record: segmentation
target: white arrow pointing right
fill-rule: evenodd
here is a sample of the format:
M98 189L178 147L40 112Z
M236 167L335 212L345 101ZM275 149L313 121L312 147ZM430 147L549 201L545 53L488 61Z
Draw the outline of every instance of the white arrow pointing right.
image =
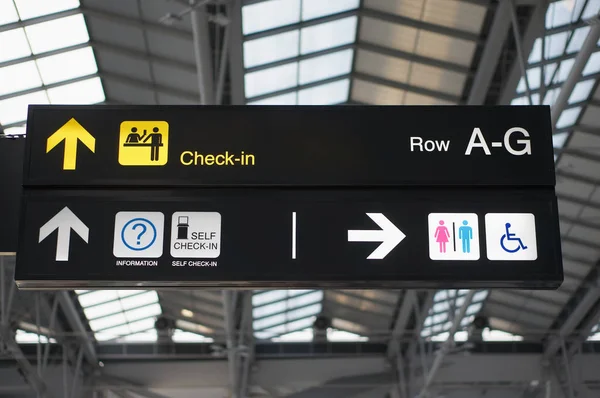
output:
M69 256L71 229L75 232L87 243L89 238L89 228L67 207L65 207L41 227L39 234L39 242L41 242L56 230L58 230L56 253L56 261L69 261Z
M348 230L348 242L382 242L366 259L382 259L386 257L406 236L403 232L396 227L390 220L381 213L366 213L382 230Z

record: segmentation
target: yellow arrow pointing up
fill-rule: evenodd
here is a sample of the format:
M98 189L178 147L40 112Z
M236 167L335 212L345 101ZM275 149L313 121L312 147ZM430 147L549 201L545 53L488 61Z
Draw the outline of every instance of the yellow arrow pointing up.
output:
M76 170L77 148L77 144L79 140L93 153L95 153L95 138L78 122L73 118L72 118L48 138L47 143L46 153L50 152L55 147L64 140L65 144L63 166L63 170Z

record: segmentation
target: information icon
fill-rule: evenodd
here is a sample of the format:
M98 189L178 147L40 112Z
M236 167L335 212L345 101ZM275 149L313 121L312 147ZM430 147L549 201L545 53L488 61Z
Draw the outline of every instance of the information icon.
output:
M164 214L160 212L118 212L115 217L114 242L113 251L114 257L125 258L157 258L162 256L163 248L164 222Z

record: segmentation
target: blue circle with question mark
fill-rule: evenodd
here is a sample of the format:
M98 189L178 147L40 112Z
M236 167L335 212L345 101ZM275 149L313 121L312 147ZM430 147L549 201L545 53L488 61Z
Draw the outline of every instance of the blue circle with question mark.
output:
M141 251L149 248L156 242L157 232L156 228L152 222L145 218L134 218L126 223L122 229L121 234L121 238L124 245L131 250L137 251ZM128 243L125 236L125 233L129 227L136 232L139 230L140 232L136 236L137 238L134 244ZM142 245L141 242L142 236L145 235L148 230L147 224L149 225L152 231L152 238L149 243Z

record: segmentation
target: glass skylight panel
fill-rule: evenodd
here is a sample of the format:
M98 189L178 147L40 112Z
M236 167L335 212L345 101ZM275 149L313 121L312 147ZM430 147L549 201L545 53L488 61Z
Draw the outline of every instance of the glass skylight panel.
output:
M345 331L329 328L327 331L327 340L333 342L360 342L369 341L368 337L362 336L358 334L353 333Z
M45 91L40 91L0 101L0 124L5 125L25 121L27 117L28 105L33 104L48 104L48 100Z
M127 323L127 321L123 312L119 312L119 313L99 318L89 321L90 328L93 330L98 330L107 329L116 325L119 325Z
M570 104L587 100L588 99L596 81L592 79L584 81L582 81L576 84L571 95L570 96L568 102Z
M96 77L91 79L86 80L66 85L59 86L54 88L48 89L48 95L52 104L72 104L79 105L94 104L105 101L105 97L100 78Z
M4 134L8 136L15 135L22 135L26 134L26 130L25 126L16 126L18 127L14 127L8 128L4 130Z
M558 57L562 55L566 47L570 32L560 32L555 34L547 36L546 39L546 54L545 59Z
M352 65L353 54L353 50L350 49L326 55L305 60L300 62L299 84L304 84L350 73Z
M0 68L0 96L8 94L14 93L41 86L42 83L34 61L26 62Z
M132 322L149 317L153 317L161 314L162 311L160 306L157 302L156 304L149 305L147 306L138 308L124 312L128 322Z
M242 26L243 34L245 35L299 22L300 18L300 0L270 0L251 5L247 5L242 8Z
M600 72L600 51L597 51L591 55L584 69L582 74L585 76L595 73Z
M546 14L546 28L549 29L569 24L577 19L585 3L585 0L559 0L561 1L556 1L549 4Z
M347 100L349 93L350 79L344 79L344 80L333 82L306 89L300 90L298 100L298 105L329 105L342 103Z
M162 312L158 300L158 294L154 291L126 290L102 290L98 291L83 291L77 295L86 316L91 329L95 332L95 336L98 341L104 341L116 339L128 335L127 341L152 338L155 319ZM139 335L135 334L145 332Z
M85 48L51 56L41 58L36 61L44 84L50 84L87 75L92 74L98 71L92 48L87 47Z
M590 336L586 339L589 341L600 341L600 324L593 327Z
M88 320L90 320L101 317L120 312L122 309L120 302L117 300L109 302L84 308L84 312Z
M540 87L541 79L541 70L540 66L535 68L527 69L527 77L530 89L534 90ZM526 91L526 86L525 81L523 77L521 77L519 83L517 87L517 92L522 93Z
M590 0L587 5L582 15L582 19L584 20L597 16L600 11L600 1L596 0Z
M97 291L91 291L88 293L83 294L79 294L78 299L79 302L82 307L86 308L86 307L115 300L119 298L119 290L99 290Z
M333 1L313 0L302 0L302 20L308 20L329 15L356 9L358 8L360 1L358 0L337 0Z
M49 21L25 27L25 30L29 39L33 53L37 54L62 48L82 43L89 42L89 37L83 15L79 14Z
M14 6L13 0L0 0L0 25L4 25L10 23L18 21L19 17L16 10ZM1 43L0 46L1 48Z
M301 53L305 54L342 45L353 43L355 39L357 20L356 16L346 18L301 29Z
M288 64L279 66L268 69L246 74L245 77L245 91L246 97L252 97L293 87L297 84L297 74L298 64L295 63Z
M483 341L523 341L523 336L518 335L506 332L499 330L491 330L487 328L483 330L482 335Z
M561 133L556 133L552 135L553 148L559 149L563 147L566 141L570 134L570 132L563 132Z
M172 339L176 343L210 343L214 341L214 339L203 336L199 334L188 332L180 329L176 329L173 334Z
M575 30L571 39L567 47L567 53L574 53L580 50L589 32L590 28L589 26L585 26Z
M18 28L4 32L0 32L0 62L3 62L21 58L31 55L30 49L25 32L22 28Z
M134 295L129 297L123 298L120 301L123 309L126 310L132 309L156 303L156 293L151 291L147 291L140 294Z
M421 337L428 337L438 335L438 338L442 338L440 334L446 333L451 326L454 315L458 313L468 293L465 288L460 290L446 290L438 291L434 297L434 302L424 322L424 326L421 333ZM461 321L461 327L466 327L472 323L475 314L479 312L483 306L483 302L487 297L488 293L487 289L475 292L471 302L467 308L465 316Z
M51 14L79 7L79 0L14 0L18 10L18 12L22 20L26 20L40 16Z
M565 128L574 125L581 111L581 107L575 107L577 108L572 108L564 110L561 114L556 124L556 128L559 129Z
M48 338L44 335L39 335L35 333L32 333L21 330L17 330L15 336L15 341L19 344L35 344L39 342L43 344L48 343ZM56 343L56 339L52 338L50 340L51 343Z
M297 92L292 93L288 93L281 95L272 97L257 101L252 102L248 102L248 105L297 105Z
M292 31L244 42L244 66L247 68L297 56L299 51L299 30Z
M550 105L554 104L560 93L561 89L560 88L556 88L547 91L544 100L543 104L546 105Z

